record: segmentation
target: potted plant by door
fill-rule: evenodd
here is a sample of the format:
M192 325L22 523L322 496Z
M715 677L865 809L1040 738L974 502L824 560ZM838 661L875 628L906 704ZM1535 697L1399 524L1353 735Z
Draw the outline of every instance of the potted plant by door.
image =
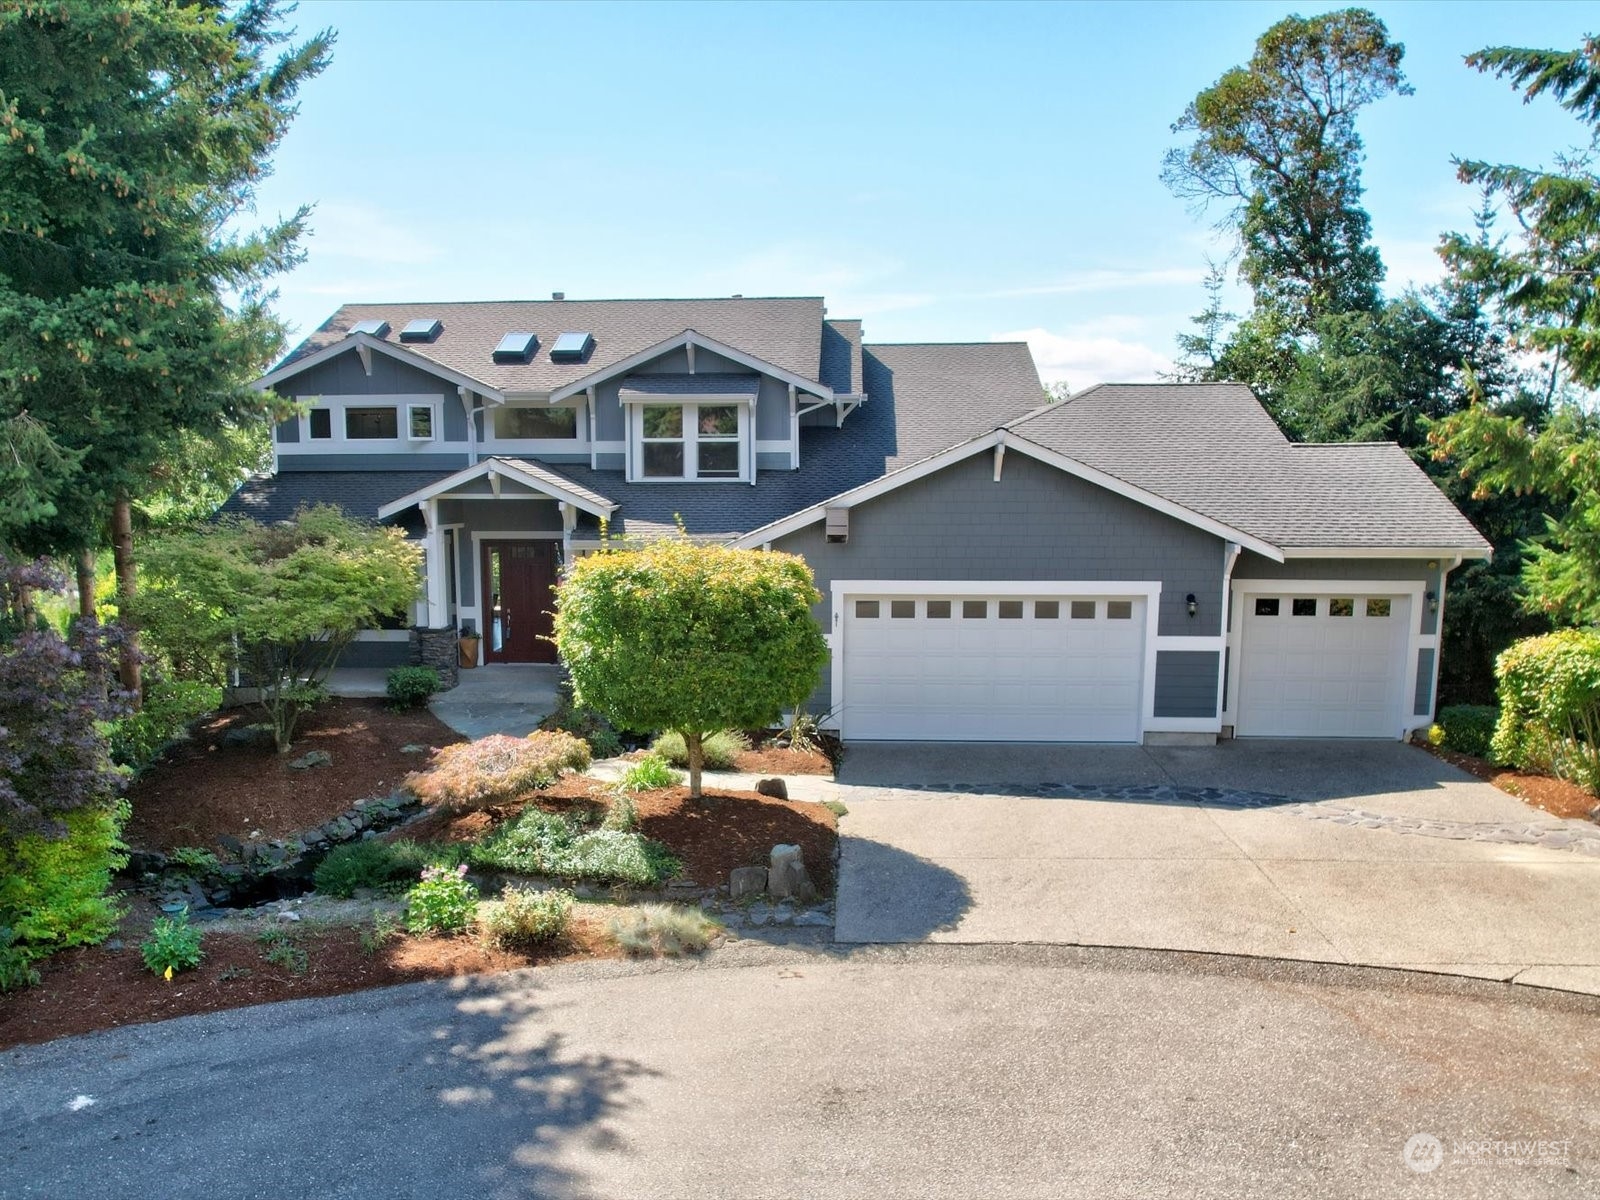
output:
M475 668L478 664L480 638L470 622L465 622L461 625L458 639L459 665L463 668Z

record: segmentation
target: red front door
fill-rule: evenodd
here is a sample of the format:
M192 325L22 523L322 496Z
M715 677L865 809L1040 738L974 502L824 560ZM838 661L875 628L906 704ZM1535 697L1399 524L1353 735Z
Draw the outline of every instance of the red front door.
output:
M555 645L546 640L553 630L553 586L556 576L557 553L555 540L487 541L482 544L482 585L485 604L484 659L486 663L555 662Z

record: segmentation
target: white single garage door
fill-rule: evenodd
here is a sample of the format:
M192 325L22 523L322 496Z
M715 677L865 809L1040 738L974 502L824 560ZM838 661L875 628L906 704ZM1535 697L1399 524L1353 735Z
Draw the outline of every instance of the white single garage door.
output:
M850 740L908 740L1129 742L1139 740L1146 600L1142 597L944 596L935 594L912 596L845 596L842 733Z
M1287 591L1275 594L1253 594L1244 596L1236 732L1239 736L1389 738L1399 736L1411 605L1407 596L1331 594Z

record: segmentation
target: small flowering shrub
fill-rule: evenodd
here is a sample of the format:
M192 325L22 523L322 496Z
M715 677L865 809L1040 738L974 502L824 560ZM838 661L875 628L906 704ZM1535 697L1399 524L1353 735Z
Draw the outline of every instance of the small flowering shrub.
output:
M478 894L477 888L465 878L467 871L466 863L457 867L433 866L422 869L421 881L410 889L406 896L406 927L412 934L445 933L467 928L473 923L476 913Z
M149 937L141 943L140 948L144 963L151 972L170 979L172 973L197 967L205 956L201 947L202 931L190 924L188 910L184 908L173 916L158 918L153 924Z
M496 735L439 749L428 769L408 775L404 785L425 804L452 809L481 808L513 800L529 792L549 785L565 770L584 770L590 764L590 749L584 741L564 732L539 730L524 738Z
M558 938L565 933L574 900L572 893L561 889L534 891L507 886L500 900L486 902L479 907L478 920L485 939L493 945L509 949L526 949Z

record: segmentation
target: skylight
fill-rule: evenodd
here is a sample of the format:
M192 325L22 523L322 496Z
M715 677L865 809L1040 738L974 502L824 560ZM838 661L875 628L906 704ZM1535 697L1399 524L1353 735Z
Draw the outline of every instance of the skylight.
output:
M366 319L355 323L350 327L349 334L359 333L378 338L386 338L392 326L384 319Z
M494 363L525 363L530 360L537 346L537 336L529 332L511 332L504 335L494 350L492 356Z
M419 318L408 322L401 331L400 338L401 342L424 343L431 343L439 336L443 329L442 321L432 318Z
M563 332L557 338L550 351L551 361L580 362L584 360L594 347L594 339L589 332Z

